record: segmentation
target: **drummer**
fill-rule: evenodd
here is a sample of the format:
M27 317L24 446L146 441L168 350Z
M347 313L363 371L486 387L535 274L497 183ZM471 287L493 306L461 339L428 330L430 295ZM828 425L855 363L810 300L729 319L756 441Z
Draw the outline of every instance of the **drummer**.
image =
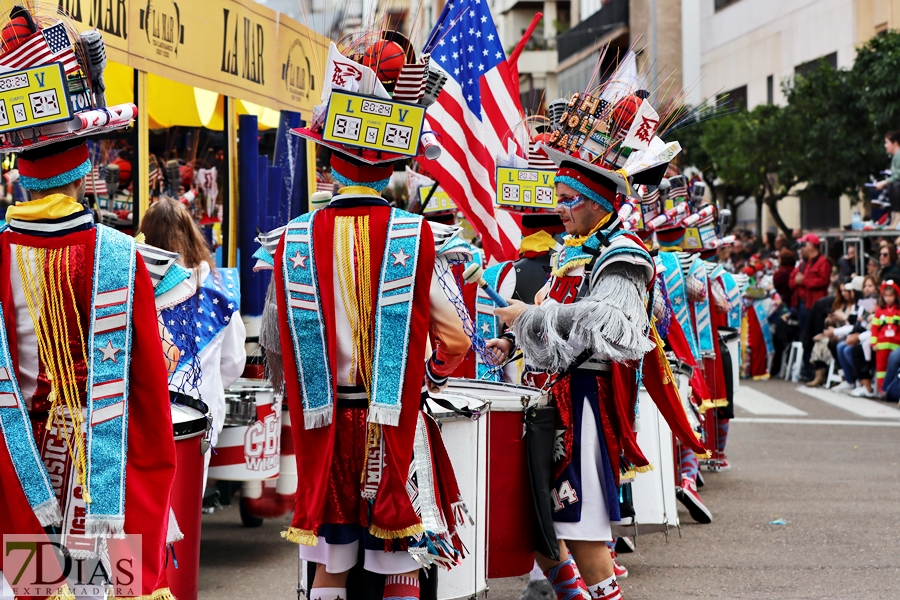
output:
M448 385L448 376L467 353L470 342L452 305L444 295L434 275L435 249L430 227L421 217L391 208L381 195L393 172L397 155L334 145L330 164L339 189L328 207L300 216L287 225L274 256L275 286L281 362L270 362L269 368L282 368L301 483L292 525L282 536L300 545L300 558L317 564L310 597L325 600L347 599L348 574L362 555L366 570L385 575L384 598L420 598L419 566L438 559L451 566L461 559L462 546L455 531L457 523L453 510L461 500L442 464L433 463L425 448L441 443L439 434L420 410L423 382L433 392ZM364 55L380 55L384 44L400 45L408 63L418 63L411 46L399 33L385 32ZM323 144L321 129L316 125L293 132ZM436 503L412 503L407 486L418 487L421 497L436 498ZM327 71L333 71L335 56L364 70L364 66L340 55L332 44ZM435 352L425 356L429 332L437 341ZM364 86L355 92L370 96L375 90ZM326 82L326 94L335 92L334 82Z
M664 166L665 161L635 161L634 173L629 173L620 165L603 157L621 158L621 152L594 155L578 133L582 120L602 119L605 132L627 131L631 126L627 111L609 110L609 105L587 96L570 100L567 122L575 125L571 131L554 131L544 149L558 168L555 178L557 202L556 210L568 234L562 249L552 257L552 280L537 294L541 304L531 307L516 299L494 312L511 327L528 363L549 373L558 374L552 390L558 413L557 430L564 431L552 486L552 518L560 549L558 561L538 554L537 559L559 598L569 598L584 588L594 599L619 600L621 595L607 543L612 540L611 521L620 521L618 486L620 473L648 470L649 464L637 445L633 422L637 388L636 365L658 347L647 334L652 331L646 308L649 287L655 276L654 260L639 237L624 230L615 208L620 195L631 189L633 175L644 170L642 183L658 183L662 170L652 179L649 167ZM616 101L634 107L646 101L647 94L640 91ZM608 145L620 138L606 137ZM580 148L578 157L568 154ZM653 144L665 146L657 137ZM577 568L570 553L578 560Z
M172 198L163 198L149 207L140 223L147 244L180 255L179 264L190 270L190 277L157 298L163 347L167 354L175 353L178 357L169 377L170 396L173 402L197 406L205 415L208 411L213 420L209 442L214 448L225 421L225 389L241 377L246 361L245 341L246 331L239 312L240 288L238 279L231 269L217 270L205 240L186 207ZM204 474L205 487L211 453L206 451Z

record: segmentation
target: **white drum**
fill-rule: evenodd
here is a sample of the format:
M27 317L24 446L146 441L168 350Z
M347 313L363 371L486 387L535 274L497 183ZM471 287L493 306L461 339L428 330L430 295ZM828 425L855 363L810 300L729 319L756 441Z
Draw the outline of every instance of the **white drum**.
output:
M210 461L209 478L236 481L257 481L279 476L280 468L280 442L282 411L282 398L273 393L273 388L264 381L248 379L240 379L226 390L226 409L225 426L219 436L217 445Z
M653 470L638 474L632 484L632 491L635 513L635 518L624 519L620 524L613 524L613 536L637 535L655 532L667 532L669 527L678 527L678 522L675 483L675 463L671 430L646 391L642 388L639 393L638 411L641 426L636 439L644 455L653 466Z
M486 562L487 516L487 466L488 446L487 421L485 417L490 409L490 402L474 394L462 394L456 389L449 389L436 396L457 408L470 410L473 416L469 418L437 404L431 399L427 400L428 408L441 427L442 438L455 472L460 492L476 525L467 524L459 530L460 538L469 552L461 564L448 571L440 569L438 573L438 600L466 599L484 595L487 589Z
M524 525L533 522L535 518L531 497L530 477L528 472L525 441L523 435L524 407L542 400L540 389L502 383L459 379L452 379L448 389L450 393L476 395L491 402L488 429L488 469L487 548L486 565L489 579L519 576L528 573L533 565L533 533L531 527Z

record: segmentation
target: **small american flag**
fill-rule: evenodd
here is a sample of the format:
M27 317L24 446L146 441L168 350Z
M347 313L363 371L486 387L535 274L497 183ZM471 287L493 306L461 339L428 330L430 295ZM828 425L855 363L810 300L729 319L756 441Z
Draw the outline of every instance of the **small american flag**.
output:
M19 47L12 51L0 56L0 72L7 72L55 62L61 62L66 74L77 71L80 67L64 24L61 22L28 36Z
M395 84L393 98L395 100L410 102L417 102L424 96L426 77L426 71L428 64L429 56L425 55L421 63L409 63L405 64Z
M449 194L481 237L485 251L490 257L499 261L515 259L522 233L508 212L494 209L496 157L508 154L507 143L514 140L511 133L523 118L517 81L512 80L503 47L486 0L452 0L446 4L424 50L431 55L432 68L441 69L449 78L435 101L426 111L427 128L432 129L441 141L443 151L439 159L423 163L445 191Z
M95 166L90 174L85 177L85 193L99 195L107 195L108 191L105 179L105 173L101 173L101 169L97 166Z

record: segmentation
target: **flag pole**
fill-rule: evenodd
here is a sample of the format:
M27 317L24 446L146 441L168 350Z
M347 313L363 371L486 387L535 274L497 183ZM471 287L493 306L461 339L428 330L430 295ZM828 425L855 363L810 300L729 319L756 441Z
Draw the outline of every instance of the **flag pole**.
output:
M537 12L529 26L526 30L523 36L508 58L508 64L515 70L515 74L518 75L517 61L527 42L530 38L543 16L543 12Z

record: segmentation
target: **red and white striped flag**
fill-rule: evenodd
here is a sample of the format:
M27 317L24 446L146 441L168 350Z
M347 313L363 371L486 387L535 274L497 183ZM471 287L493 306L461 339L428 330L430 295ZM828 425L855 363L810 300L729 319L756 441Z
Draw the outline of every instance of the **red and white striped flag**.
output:
M431 55L431 65L444 71L449 77L436 101L426 111L426 129L438 133L443 150L441 157L433 161L418 158L424 167L451 197L481 237L483 246L489 258L499 261L516 259L522 233L508 212L495 209L496 157L508 154L507 142L514 139L511 133L522 118L517 82L512 82L505 54L487 2L483 0L455 0L445 6L424 50Z
M24 39L21 45L11 52L6 53L0 56L0 72L5 72L24 69L38 65L60 62L66 74L77 71L80 67L64 24L60 22L50 27L34 33Z

